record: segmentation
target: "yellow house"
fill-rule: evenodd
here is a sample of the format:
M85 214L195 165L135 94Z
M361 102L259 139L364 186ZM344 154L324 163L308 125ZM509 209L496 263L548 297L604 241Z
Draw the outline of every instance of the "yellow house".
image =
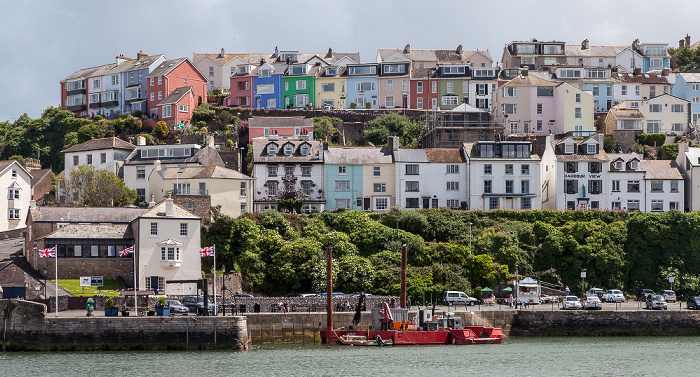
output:
M253 200L253 178L234 170L215 166L169 167L162 168L156 165L149 178L149 187L150 193L155 195L156 201L167 197L169 192L179 195L200 196L209 196L211 201L211 206L221 205L221 213L234 218L252 210ZM192 212L193 208L187 208Z
M346 75L346 67L330 66L319 69L316 78L316 99L317 107L323 108L327 107L345 109L346 107L346 84L347 80Z

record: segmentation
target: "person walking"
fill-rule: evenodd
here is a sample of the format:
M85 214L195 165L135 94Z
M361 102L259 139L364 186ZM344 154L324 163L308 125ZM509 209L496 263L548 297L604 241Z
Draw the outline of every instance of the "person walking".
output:
M511 308L513 308L513 296L511 293L508 298L508 306Z
M565 288L565 294L568 295L570 294L570 287L569 289L568 284Z
M93 298L88 298L87 302L86 303L87 314L86 315L87 317L92 316L93 316L94 305L94 301Z

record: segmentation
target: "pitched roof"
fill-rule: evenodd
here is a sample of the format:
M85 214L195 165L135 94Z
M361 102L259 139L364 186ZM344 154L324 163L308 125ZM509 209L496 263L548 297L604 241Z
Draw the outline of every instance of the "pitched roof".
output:
M185 61L188 58L176 58L178 59L167 60L163 62L156 68L152 72L147 75L147 78L161 76L165 75Z
M349 165L360 165L383 164L391 164L393 161L391 152L386 148L351 147L329 147L328 150L324 151L324 159L326 164Z
M611 80L615 82L622 83L630 83L653 84L669 84L667 77L657 73L645 73L637 75L630 73L623 73L620 72L616 73L611 73Z
M659 179L682 180L683 178L675 161L673 160L643 160L640 162L643 170L645 170L645 179Z
M253 151L253 163L322 163L323 161L319 156L318 152L321 147L321 143L317 141L280 140L274 141L267 140L259 141L252 141ZM272 143L278 145L278 153L272 157L267 154L267 146ZM283 146L289 143L294 145L294 153L290 156L283 155ZM300 153L300 146L305 143L311 145L311 149L310 154L305 156Z
M137 147L129 142L120 139L116 137L107 137L109 138L92 139L79 144L61 151L61 153L70 153L86 151L97 150L115 149L126 150L133 150Z
M400 149L394 153L395 161L398 162L410 162L425 163L429 162L426 151L425 149Z
M186 87L181 87L177 88L170 93L165 99L158 104L158 106L165 105L177 104L183 97L189 93L193 93L193 89L190 85Z
M457 163L464 162L465 160L459 148L432 148L426 150L427 157L429 162L442 163Z
M591 45L586 49L581 49L581 45L565 45L565 51L564 49L565 56L574 57L582 56L593 57L599 57L608 56L606 57L616 56L630 46L623 45Z
M92 224L69 224L43 237L45 239L69 238L84 239L134 239L134 235L129 223L108 224L102 223L94 223Z
M177 147L194 148L195 152L192 156L184 157L161 157L159 158L162 164L195 163L205 166L216 166L225 167L225 164L217 150L212 147L203 147L199 148L199 145L193 144L182 144L178 145L165 145L161 147ZM129 156L125 162L125 165L152 165L157 158L142 158L140 151L143 149L136 148Z
M514 86L553 86L557 84L557 83L538 77L534 75L529 74L526 76L521 75L509 81L503 85Z
M313 118L310 118L299 116L293 117L251 117L248 121L249 128L281 128L310 127L314 127Z
M644 117L640 111L639 110L625 109L612 108L609 113L618 119L644 119Z
M700 82L700 73L679 73L680 76L688 83L696 83ZM700 42L695 42L697 43L695 44L700 43Z
M173 199L164 199L153 207L149 209L139 217L148 218L165 217L165 211L166 201ZM199 219L201 218L194 215L188 211L184 209L173 203L173 210L174 218Z
M31 183L32 187L36 185L44 176L48 174L48 175L52 174L52 169L50 168L46 168L48 169L44 169L36 170L32 171L32 176Z
M193 167L186 167L182 168L178 167L169 167L162 169L156 172L164 179L252 179L252 178L235 170L216 166L197 166Z
M416 68L411 70L411 78L414 79L426 79L430 78L435 77L436 70L432 68Z
M29 210L34 222L54 222L77 223L129 223L148 210L147 209L134 207L36 207Z
M103 67L113 65L113 63L111 64L103 65L99 66L81 69L73 73L62 80L61 81L62 83L73 80L84 79L91 76L94 72Z

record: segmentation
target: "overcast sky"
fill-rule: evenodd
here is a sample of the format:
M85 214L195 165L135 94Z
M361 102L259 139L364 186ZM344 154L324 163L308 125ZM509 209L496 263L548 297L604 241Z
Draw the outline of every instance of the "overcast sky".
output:
M25 112L35 119L48 106L58 106L60 101L59 81L79 69L113 62L118 54L133 57L140 51L150 54L164 53L169 59L192 56L193 52L219 52L222 47L229 53L273 52L275 47L303 52L326 52L330 46L337 52L360 52L363 63L375 61L377 48L397 48L409 43L413 49L452 49L462 44L465 49L488 49L495 61L500 61L503 46L510 41L531 39L564 41L568 44L578 44L587 37L591 44L630 44L637 37L641 42L666 43L676 48L680 39L690 33L692 44L700 38L700 29L695 29L700 2L693 0L683 0L666 3L657 1L611 2L550 2L446 0L442 1L391 0L257 1L189 0L62 1L0 0L3 15L0 30L0 119L12 121Z

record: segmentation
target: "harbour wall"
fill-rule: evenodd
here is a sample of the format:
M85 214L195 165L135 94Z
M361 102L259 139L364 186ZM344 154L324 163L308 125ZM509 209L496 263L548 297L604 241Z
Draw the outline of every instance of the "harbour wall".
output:
M18 351L75 350L147 350L170 349L241 349L248 343L246 319L244 316L212 317L177 316L167 317L57 317L47 316L45 305L19 300L0 300L0 317L2 329L2 349Z

